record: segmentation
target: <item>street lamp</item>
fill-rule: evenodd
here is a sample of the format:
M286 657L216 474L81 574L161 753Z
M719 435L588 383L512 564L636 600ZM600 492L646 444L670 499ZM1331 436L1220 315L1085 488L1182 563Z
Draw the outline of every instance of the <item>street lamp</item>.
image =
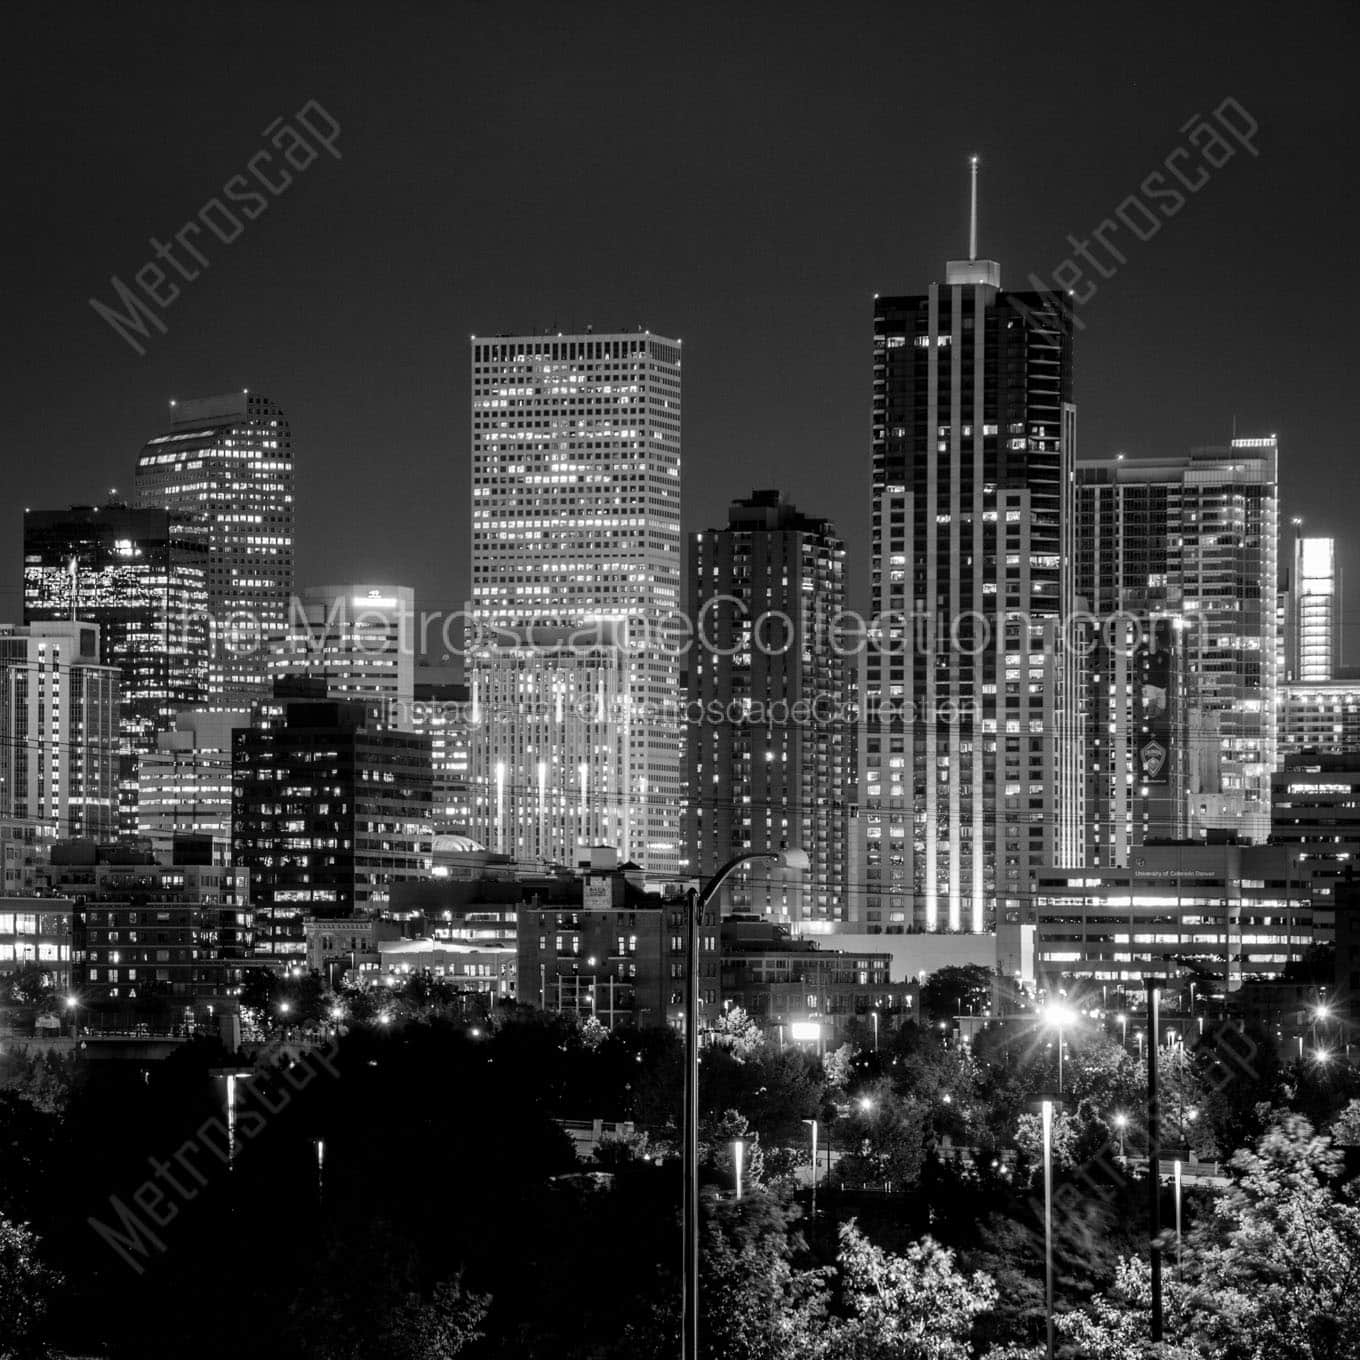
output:
M1125 1157L1125 1135L1128 1123L1128 1115L1120 1111L1114 1117L1114 1122L1119 1134L1119 1155L1122 1161Z
M744 1141L739 1138L733 1140L732 1149L735 1174L735 1197L737 1201L741 1201L743 1185Z
M1127 1024L1128 1018L1126 1013L1120 1012L1116 1018L1121 1027L1121 1045L1127 1047Z
M815 1224L816 1210L816 1193L818 1173L818 1121L814 1118L805 1118L802 1122L810 1127L811 1149L811 1207L810 1218Z
M879 1030L880 1018L877 1006L875 1006L871 1013L874 1036L874 1050L876 1054L879 1050Z
M73 1041L78 1037L78 1010L79 1002L77 997L73 995L68 995L65 999L65 1005L71 1014L72 1034Z
M1181 1281L1182 1271L1182 1162L1178 1157L1174 1162L1175 1234L1176 1240L1176 1263L1177 1281Z
M1076 1023L1077 1015L1068 1005L1060 1003L1051 1003L1044 1008L1042 1016L1046 1024L1055 1028L1057 1032L1058 1060L1058 1095L1063 1093L1063 1029Z
M1041 1104L1042 1115L1044 1178L1045 1245L1045 1288L1046 1312L1047 1360L1055 1360L1052 1224L1052 1134L1054 1101L1045 1098Z
M702 888L691 888L687 894L686 977L684 1012L685 1066L683 1137L684 1187L683 1360L698 1360L699 1197L698 1192L698 1055L699 929L706 910L729 875L745 862L763 861L775 867L807 871L810 867L809 855L801 849L793 848L776 851L745 852L730 858ZM815 1202L816 1167L814 1154L813 1193Z

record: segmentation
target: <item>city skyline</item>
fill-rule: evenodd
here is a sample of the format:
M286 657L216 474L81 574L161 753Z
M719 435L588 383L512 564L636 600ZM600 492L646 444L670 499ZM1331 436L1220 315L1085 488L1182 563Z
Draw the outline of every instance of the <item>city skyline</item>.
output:
M50 158L31 169L49 198L30 276L19 280L22 394L5 415L10 448L62 447L62 473L34 458L15 470L19 505L94 503L131 485L131 460L173 397L256 385L279 400L294 426L299 481L316 489L298 524L299 580L388 577L412 585L422 602L451 607L469 593L460 554L419 550L467 505L461 438L445 414L465 407L461 347L472 332L648 325L687 341L691 381L685 531L719 521L729 498L745 489L724 471L738 456L752 464L745 483L779 484L857 541L869 520L854 474L819 497L820 459L865 449L862 309L873 292L912 292L964 250L967 154L983 156L983 252L1007 261L1014 287L1031 272L1048 281L1081 240L1113 274L1081 310L1082 448L1087 456L1153 456L1210 441L1231 425L1280 433L1286 515L1302 514L1309 533L1344 534L1321 474L1350 478L1347 431L1326 395L1344 388L1344 304L1317 317L1287 281L1300 266L1299 239L1319 256L1342 258L1349 183L1324 171L1354 129L1354 114L1329 76L1355 20L1338 8L1309 41L1310 97L1277 78L1278 62L1302 39L1248 11L1227 30L1207 15L1179 16L1176 45L1134 32L1118 52L1084 51L1071 76L1090 113L1070 131L1069 175L1042 173L1049 100L1019 98L1021 76L1003 74L993 88L971 88L951 55L907 96L874 79L892 50L951 49L954 24L931 14L883 13L881 54L839 41L824 53L816 124L799 108L799 72L812 55L811 36L794 25L734 26L720 70L662 114L662 131L683 160L670 174L693 190L624 278L609 267L617 230L603 204L561 224L567 269L544 272L541 232L519 221L493 238L453 178L427 176L443 103L419 64L397 109L380 111L336 81L358 35L342 18L331 35L305 35L316 88L300 89L290 54L305 40L296 15L274 15L278 51L259 55L258 83L241 114L164 130L172 159L192 154L203 178L181 185L158 173L142 115L100 110L132 165L136 209L106 221L104 167L66 224L75 173ZM343 127L340 161L325 155L234 245L206 250L212 262L163 316L168 329L139 357L87 305L148 256L147 237L162 239L246 160L266 123L315 96ZM1092 233L1189 135L1181 129L1231 95L1260 123L1259 157L1240 149L1149 241L1105 235L1128 258L1123 265L1094 245ZM988 19L1017 73L1083 26L1078 8L1031 33L1018 15ZM487 88L476 58L489 38L475 9L450 49L474 96ZM357 494L366 461L378 458L407 494L380 501ZM744 175L713 171L700 151L719 130L734 143ZM180 87L193 63L158 62L147 113ZM564 92L552 81L511 115L515 137ZM141 69L118 25L95 21L110 60ZM415 227L443 235L450 260L488 258L476 271L412 247ZM639 31L678 40L698 17L638 19ZM625 72L620 90L581 86L573 96L602 110L641 79ZM598 31L588 18L565 41L591 70ZM744 84L763 41L782 62L752 91ZM337 280L353 258L382 260L372 286ZM459 130L450 149L481 168L494 153ZM88 108L78 51L71 52L72 118ZM552 193L563 177L543 148L530 163ZM655 49L672 81L690 70L678 46ZM705 243L713 211L728 213L721 259ZM34 361L57 345L70 365L58 381ZM0 523L0 561L17 559L19 526ZM851 603L867 597L867 564L849 566ZM759 155L777 119L797 134ZM1226 75L1222 91L1206 80L1208 50ZM928 121L929 139L902 139L914 116ZM828 175L810 194L809 157ZM384 70L393 52L383 44L368 57ZM680 120L693 127L694 144L678 141ZM772 223L760 204L787 204ZM700 87L712 104L690 107Z

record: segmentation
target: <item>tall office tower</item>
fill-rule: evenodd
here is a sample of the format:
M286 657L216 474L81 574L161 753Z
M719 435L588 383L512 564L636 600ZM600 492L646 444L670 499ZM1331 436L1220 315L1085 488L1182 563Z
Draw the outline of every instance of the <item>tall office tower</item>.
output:
M282 682L268 718L233 734L232 862L251 870L256 914L255 945L257 956L282 964L301 963L305 955L304 917L342 918L383 909L392 883L429 874L432 853L429 740L421 735L384 729L370 722L365 703L327 699L320 681L301 685Z
M1320 754L1360 754L1360 681L1337 679L1326 682L1286 684L1280 686L1278 760L1283 763L1291 756L1308 752Z
M1186 685L1178 619L1112 618L1093 630L1086 665L1085 862L1093 867L1128 866L1132 849L1150 841L1186 838L1188 762Z
M1340 667L1340 577L1335 551L1335 540L1327 537L1307 536L1297 533L1294 539L1285 598L1284 630L1286 657L1284 680L1291 684L1325 683L1336 678Z
M21 628L0 624L0 818L53 829L58 836L111 840L117 829L117 771L119 696L119 669L99 663L98 626L82 623L40 622Z
M214 633L208 684L213 701L224 707L240 707L268 692L268 641L283 634L294 575L293 455L288 421L279 407L264 396L245 392L172 403L170 428L143 446L135 477L140 505L205 515L208 522L209 561L207 595Z
M24 525L24 614L26 622L79 619L99 625L102 663L119 668L120 684L119 825L123 832L135 831L138 757L155 747L157 734L169 729L178 710L202 703L207 693L209 642L207 618L207 520L153 508L134 509L117 502L100 507L75 506L63 511L26 511Z
M427 735L431 744L432 780L432 821L435 834L466 834L472 820L469 795L470 691L467 685L450 679L436 666L417 667L409 730Z
M845 607L845 548L829 521L803 515L775 491L758 491L730 506L727 526L694 535L689 574L689 602L697 643L689 655L688 688L691 715L705 715L689 725L687 839L690 870L706 878L742 851L793 846L807 850L811 863L808 873L755 867L728 880L722 905L727 910L754 912L786 922L844 919L849 764L854 755L846 719L849 697L848 658L834 633Z
M152 850L167 864L174 855L176 841L187 837L207 840L213 864L231 863L232 741L233 732L250 724L251 714L242 710L221 711L187 712L178 715L173 730L158 734L156 749L141 755L138 771L137 834L150 841Z
M1072 335L1062 299L1046 292L1004 293L998 263L975 258L975 244L968 260L949 262L945 281L916 296L877 298L874 302L872 600L876 621L865 663L860 800L866 885L861 914L868 930L979 930L1025 917L1031 868L1080 853L1079 699L1074 651L1061 646L1062 625L1070 609L1071 487L1075 416L1072 394Z
M270 673L275 678L306 676L324 679L329 696L365 702L373 719L385 726L409 730L415 666L414 643L414 590L403 586L347 584L311 587L301 590L291 603L282 641L271 644Z
M1077 591L1099 619L1125 610L1141 620L1162 615L1180 619L1186 681L1187 829L1192 838L1227 829L1250 841L1264 841L1270 833L1270 775L1276 764L1279 644L1277 607L1278 453L1275 437L1234 439L1228 448L1196 448L1186 455L1154 460L1108 459L1077 464L1080 540Z
M678 711L680 587L681 352L679 342L645 332L476 338L472 342L472 610L476 631L468 669L475 710L488 716L472 730L473 834L492 849L574 862L583 847L605 836L627 858L661 874L678 870L682 857L682 738ZM603 714L592 705L607 698L616 706Z

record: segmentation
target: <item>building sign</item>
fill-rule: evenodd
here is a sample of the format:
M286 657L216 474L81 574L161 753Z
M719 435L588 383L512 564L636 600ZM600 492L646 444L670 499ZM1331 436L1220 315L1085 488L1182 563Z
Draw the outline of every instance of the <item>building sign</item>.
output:
M1172 666L1170 629L1160 623L1154 624L1149 646L1144 649L1139 708L1141 733L1138 754L1141 781L1146 784L1168 784L1170 779L1171 739L1171 692Z
M587 877L584 882L583 903L583 910L608 911L612 906L612 883L610 879L602 877Z

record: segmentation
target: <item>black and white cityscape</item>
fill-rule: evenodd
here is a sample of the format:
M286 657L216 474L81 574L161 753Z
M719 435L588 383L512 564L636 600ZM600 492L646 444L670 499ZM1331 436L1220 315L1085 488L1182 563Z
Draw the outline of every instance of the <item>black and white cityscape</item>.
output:
M813 7L306 3L42 7L25 0L7 17L18 165L0 538L0 1360L539 1360L1351 1360L1360 1354L1360 614L1353 414L1358 15L1348 4L1101 7L885 4Z

